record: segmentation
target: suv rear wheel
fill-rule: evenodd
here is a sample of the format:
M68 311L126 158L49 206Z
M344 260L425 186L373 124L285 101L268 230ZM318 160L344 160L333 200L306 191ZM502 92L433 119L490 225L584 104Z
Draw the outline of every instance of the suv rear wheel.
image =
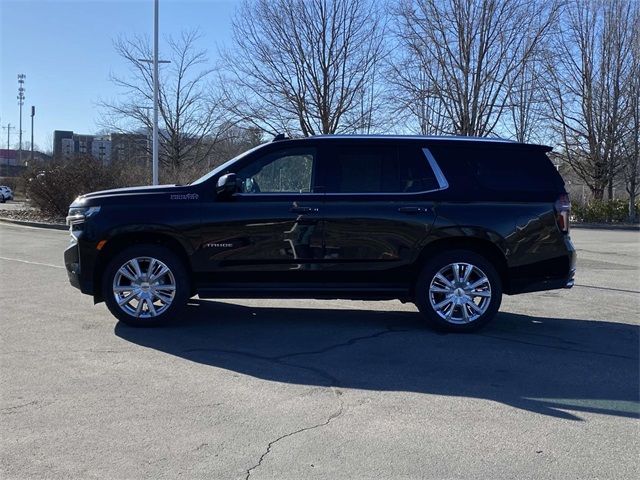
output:
M111 313L124 323L134 326L158 326L176 318L188 300L190 291L188 274L180 258L168 249L155 245L138 245L127 248L113 257L105 270L103 281L103 297Z
M416 304L430 325L440 330L456 332L466 332L476 330L491 321L499 309L502 297L502 288L500 278L492 264L484 257L474 252L466 250L453 250L439 254L428 261L420 275L416 285Z

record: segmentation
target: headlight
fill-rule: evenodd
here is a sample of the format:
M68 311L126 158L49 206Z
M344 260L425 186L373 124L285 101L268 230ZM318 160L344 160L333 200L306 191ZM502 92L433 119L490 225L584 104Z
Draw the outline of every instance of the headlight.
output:
M74 234L74 230L81 230L81 224L85 222L89 218L97 214L100 210L100 206L94 206L90 207L71 207L66 218L66 222L69 226L71 235L75 237Z
M68 215L66 218L66 222L69 226L80 223L84 222L88 218L96 214L100 211L100 206L94 206L92 207L73 207L69 209Z

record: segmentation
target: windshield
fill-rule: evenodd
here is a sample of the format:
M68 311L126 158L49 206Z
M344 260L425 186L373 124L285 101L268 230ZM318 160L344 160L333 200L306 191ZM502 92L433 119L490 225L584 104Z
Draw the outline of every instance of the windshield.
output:
M210 172L206 174L193 182L189 185L194 185L202 183L206 181L215 175L223 171L231 166L231 165L245 156L257 150L267 144L262 144L244 152L229 160L215 168Z

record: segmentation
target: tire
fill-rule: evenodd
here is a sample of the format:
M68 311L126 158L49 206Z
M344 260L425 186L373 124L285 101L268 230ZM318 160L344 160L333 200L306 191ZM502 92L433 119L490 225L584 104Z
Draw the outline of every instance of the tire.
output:
M438 330L452 332L471 332L483 327L494 318L499 309L502 298L502 287L500 278L494 266L484 257L474 252L466 250L452 250L438 254L428 261L418 278L415 291L416 305L430 326ZM456 281L455 265L457 265L459 281ZM468 279L464 279L468 271Z
M130 247L115 255L108 264L103 275L102 288L103 297L109 310L119 320L134 327L151 327L165 324L177 318L190 297L190 280L186 269L180 258L170 250L162 246L147 244L142 244Z

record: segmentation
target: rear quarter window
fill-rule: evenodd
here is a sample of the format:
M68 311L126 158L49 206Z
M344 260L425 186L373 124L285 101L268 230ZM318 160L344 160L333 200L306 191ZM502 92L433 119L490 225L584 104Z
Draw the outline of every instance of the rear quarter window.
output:
M506 192L564 192L564 182L554 166L541 148L517 148L501 145L493 147L483 146L436 146L428 146L447 178L453 180L459 187L471 190L481 189Z

